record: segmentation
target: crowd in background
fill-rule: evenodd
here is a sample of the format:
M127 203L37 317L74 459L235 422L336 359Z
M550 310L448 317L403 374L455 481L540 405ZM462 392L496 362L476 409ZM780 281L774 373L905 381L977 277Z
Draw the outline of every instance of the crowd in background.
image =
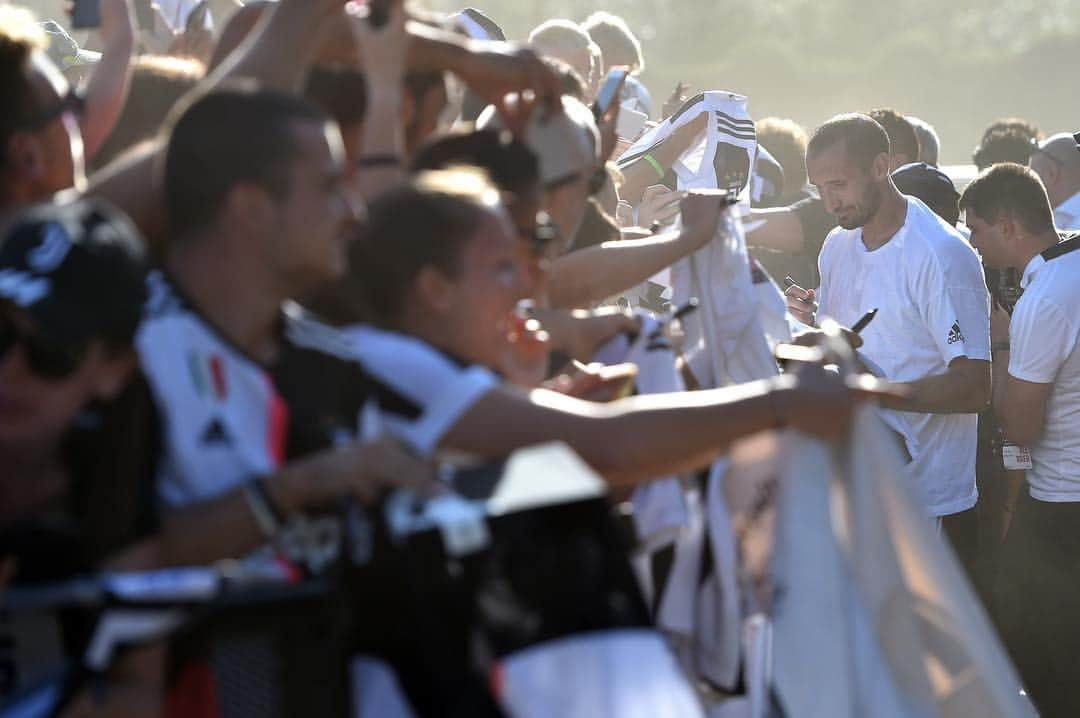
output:
M731 93L644 87L645 51L626 22L607 12L544 22L524 38L507 38L492 18L473 7L446 17L397 2L102 0L90 50L78 47L63 18L43 19L14 4L0 4L0 592L101 571L141 571L278 555L298 523L338 522L343 500L374 506L401 489L426 498L444 496L447 456L496 461L527 447L558 441L573 449L620 500L660 477L694 477L743 437L788 428L828 442L845 440L861 407L873 403L906 458L908 480L929 523L950 545L1000 634L1028 694L1044 716L1077 714L1077 684L1080 470L1080 343L1074 231L1080 231L1080 151L1071 131L1048 135L1021 118L988 126L973 155L979 174L961 183L938 168L939 142L931 122L888 108L849 108L811 132L786 118L744 119ZM813 348L830 342L835 319L858 360L857 377L842 377L807 359L745 381L709 374L672 330L674 383L647 395L645 369L609 349L676 320L680 264L730 242L763 306L778 306L779 343ZM65 702L64 715L155 715L177 707L163 642L121 652L99 685L79 683ZM21 628L16 615L0 612L0 705L85 648L86 627L68 619L57 629ZM711 153L693 170L688 155L701 146Z

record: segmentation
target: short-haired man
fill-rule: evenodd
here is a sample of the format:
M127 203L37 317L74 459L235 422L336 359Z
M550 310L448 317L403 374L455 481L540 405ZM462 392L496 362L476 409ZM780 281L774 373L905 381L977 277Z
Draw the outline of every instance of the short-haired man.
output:
M163 272L151 276L148 309L136 341L141 361L162 418L164 455L158 474L158 494L164 506L162 550L167 562L198 562L243 555L279 530L290 515L331 505L341 497L371 497L379 483L423 480L423 468L389 443L356 444L359 412L370 398L396 396L394 390L373 380L349 356L344 340L288 301L340 276L346 268L346 248L357 214L347 187L342 135L326 115L297 97L246 83L212 92L179 109L172 119L162 175L168 230ZM423 415L423 404L407 410Z
M903 384L912 392L907 400L890 403L885 419L903 437L912 460L908 472L922 496L926 514L939 518L962 558L973 559L975 533L974 508L977 498L975 479L976 414L988 404L990 393L989 304L979 259L963 237L919 200L899 194L890 174L889 138L881 126L865 114L836 116L817 129L810 141L807 158L810 181L817 186L828 210L841 225L828 236L820 257L821 286L816 295L821 313L849 327L864 313L877 307L877 318L862 331L862 353L880 368L886 379ZM788 288L789 308L807 324L815 325L815 291Z
M532 30L528 38L528 44L541 54L564 61L576 70L586 83L588 97L592 98L597 91L602 70L597 61L599 49L586 31L572 21L563 19L553 19L544 22Z
M998 573L999 620L1006 643L1030 695L1043 716L1080 715L1080 670L1075 659L1080 647L1080 612L1076 601L1080 591L1080 407L1080 281L1080 239L1059 241L1046 192L1034 172L1017 164L999 164L980 175L966 189L961 200L972 241L988 267L1012 267L1022 272L1023 293L1010 316L997 307L991 318L994 361L1003 366L995 374L993 407L1007 439L1031 449L1031 466L1026 475L1029 490L1007 511L1013 511Z
M918 161L937 168L940 151L940 139L934 127L920 118L908 115L906 118L916 132L919 148Z
M1076 141L1071 133L1058 133L1044 140L1034 147L1028 165L1041 178L1053 210L1055 226L1062 231L1080 231L1080 153L1077 149Z
M919 160L920 148L918 136L914 127L904 116L894 109L890 108L876 108L867 113L869 117L876 121L885 131L888 136L890 147L890 172L902 166Z

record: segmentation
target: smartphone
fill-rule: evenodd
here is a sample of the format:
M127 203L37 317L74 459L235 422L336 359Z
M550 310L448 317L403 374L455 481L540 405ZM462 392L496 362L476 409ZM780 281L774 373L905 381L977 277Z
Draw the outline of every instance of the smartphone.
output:
M380 28L386 25L389 19L390 8L392 0L369 0L369 22L373 27Z
M603 116L617 99L625 79L628 75L628 67L614 67L609 72L597 95L593 107L594 115L598 118Z
M72 12L72 29L82 29L97 28L100 24L101 20L100 13L100 0L74 0Z
M623 106L621 107L616 125L616 134L619 138L632 141L639 137L649 117L644 113Z

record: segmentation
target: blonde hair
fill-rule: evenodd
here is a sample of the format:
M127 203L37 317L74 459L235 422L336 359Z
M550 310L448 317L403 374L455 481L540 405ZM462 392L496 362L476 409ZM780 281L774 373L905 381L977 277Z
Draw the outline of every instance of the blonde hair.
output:
M605 11L597 11L590 15L580 26L601 49L605 66L609 68L613 66L628 66L633 74L638 74L646 68L640 43L623 18Z
M591 51L592 39L580 26L570 20L562 19L553 19L544 22L535 28L528 37L528 44L556 50L581 51Z

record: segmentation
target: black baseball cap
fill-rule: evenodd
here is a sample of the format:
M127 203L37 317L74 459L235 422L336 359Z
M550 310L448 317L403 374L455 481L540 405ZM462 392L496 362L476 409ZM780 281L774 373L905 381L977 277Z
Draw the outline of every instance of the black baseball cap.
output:
M146 247L134 226L123 214L98 200L81 200L73 203L41 205L23 212L0 236L0 301L10 302L28 313L42 331L56 339L79 342L97 338L126 344L133 340L146 297Z
M951 179L939 169L923 162L915 162L897 168L891 175L894 183L899 191L903 194L916 197L949 222L954 223L959 213L958 207L959 195Z

